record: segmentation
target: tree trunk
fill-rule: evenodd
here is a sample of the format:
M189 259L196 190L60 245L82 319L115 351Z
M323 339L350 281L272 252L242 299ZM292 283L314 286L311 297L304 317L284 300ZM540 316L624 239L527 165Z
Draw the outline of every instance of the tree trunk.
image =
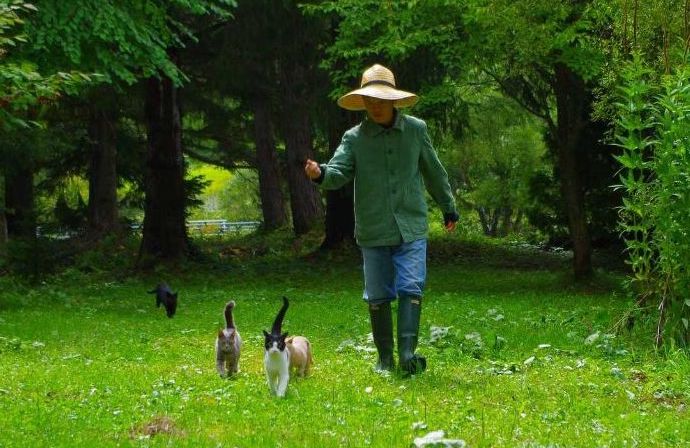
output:
M305 85L305 79L304 68L291 63L288 68L281 67L281 80L284 87L283 133L286 149L286 169L290 195L290 200L294 232L298 236L309 232L322 216L321 198L313 182L305 175L304 166L307 158L314 159L312 146L311 123L307 107L309 103L308 89L299 89L300 85Z
M513 224L512 217L513 211L511 207L505 207L501 209L501 216L502 222L500 226L500 230L499 232L501 236L506 236L510 234L513 230Z
M0 257L4 257L7 253L7 244L8 240L7 225L6 216L4 211L0 211Z
M477 212L479 216L483 232L485 236L495 237L497 233L499 214L497 209L489 209L485 207L481 206L476 208Z
M99 238L110 233L117 232L119 228L117 197L117 175L116 162L117 158L116 135L116 119L111 111L101 109L92 111L90 118L89 135L92 142L92 149L89 170L88 230L90 235Z
M522 210L518 210L511 226L512 230L516 233L520 233L522 229L522 220L523 214Z
M148 128L148 147L146 163L145 196L145 213L140 256L148 256L157 259L180 259L188 253L189 245L186 231L185 218L184 162L182 152L180 113L177 98L177 89L169 78L165 77L161 79L151 78L147 81L146 104L146 116Z
M330 190L326 192L325 233L325 238L321 245L320 249L325 250L335 249L346 242L351 242L355 241L354 230L354 183L349 183L337 190ZM335 118L335 123L329 126L329 146L334 153L340 143L343 133L356 123L349 120L352 115L345 112L341 109L337 109L333 115Z
M5 186L4 182L5 176L0 173L0 186L1 190L0 199L0 257L7 255L7 245L8 239L7 226L6 212L5 192L4 194Z
M483 232L487 237L490 233L489 225L489 217L487 216L486 209L483 207L477 207L476 209L479 216L481 225L482 227Z
M284 197L281 188L281 180L278 156L276 151L269 99L262 97L253 99L254 117L254 136L256 148L260 195L263 218L263 227L267 230L272 230L284 226L287 220Z
M36 237L36 218L34 208L34 196L33 173L31 166L23 164L18 164L5 171L5 194L7 229L8 239L23 238L28 238L32 239Z
M488 236L495 237L498 235L498 230L500 214L500 209L493 209L490 214L490 224Z
M563 64L558 63L555 67L555 83L554 88L556 96L558 120L556 142L561 183L561 190L566 207L570 234L573 242L574 254L573 266L576 279L584 279L592 275L591 254L591 245L584 203L584 193L577 154L580 135L587 122L588 105L587 101L588 95L586 91L584 80Z
M354 197L353 184L349 183L338 190L330 190L326 192L325 238L321 245L321 249L334 249L346 242L352 242L355 240L354 233L354 205L353 201Z
M304 165L307 158L313 158L310 122L307 111L303 109L293 111L292 120L286 123L286 132L285 137L286 143L287 173L291 202L290 200L294 231L297 236L309 232L322 215L321 199L315 185L304 173Z

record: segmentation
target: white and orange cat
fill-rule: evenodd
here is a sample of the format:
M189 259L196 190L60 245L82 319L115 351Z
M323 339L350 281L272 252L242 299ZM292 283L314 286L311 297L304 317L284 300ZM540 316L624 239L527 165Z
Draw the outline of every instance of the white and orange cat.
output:
M286 339L286 344L290 355L289 358L290 370L296 372L298 376L303 377L309 374L313 363L311 345L308 339L302 336L291 336Z
M232 375L239 372L239 362L242 344L242 339L234 323L233 316L233 310L235 306L235 302L231 300L226 304L224 312L226 323L226 328L219 331L216 341L216 364L217 370L220 376Z

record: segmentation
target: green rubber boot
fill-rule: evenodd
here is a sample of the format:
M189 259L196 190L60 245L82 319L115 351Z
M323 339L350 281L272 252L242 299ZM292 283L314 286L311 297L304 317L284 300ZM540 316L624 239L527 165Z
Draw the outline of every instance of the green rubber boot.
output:
M401 370L408 374L418 374L423 372L426 368L427 364L425 358L415 353L417 345L421 311L421 297L400 296L399 300L397 329L399 362Z
M394 347L393 336L393 326L390 302L380 304L369 304L369 310L373 337L378 353L378 361L376 365L376 370L380 371L385 370L389 371L394 369L393 351Z

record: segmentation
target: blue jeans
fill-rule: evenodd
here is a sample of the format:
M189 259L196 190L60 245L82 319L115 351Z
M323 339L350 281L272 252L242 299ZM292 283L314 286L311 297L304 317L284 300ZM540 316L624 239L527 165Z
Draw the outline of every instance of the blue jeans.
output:
M363 298L370 304L379 304L392 301L399 296L421 297L424 289L426 274L426 251L427 243L426 239L421 239L393 246L362 247L364 279L365 284Z

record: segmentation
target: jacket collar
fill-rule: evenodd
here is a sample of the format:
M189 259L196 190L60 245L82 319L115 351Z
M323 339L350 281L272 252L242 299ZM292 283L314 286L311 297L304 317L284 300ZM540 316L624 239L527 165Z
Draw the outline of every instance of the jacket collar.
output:
M362 127L365 133L370 136L375 136L387 130L388 129L370 120L368 116L366 116L362 124ZM404 123L403 114L399 110L395 109L394 111L395 115L394 122L390 129L394 129L400 131L404 131Z

